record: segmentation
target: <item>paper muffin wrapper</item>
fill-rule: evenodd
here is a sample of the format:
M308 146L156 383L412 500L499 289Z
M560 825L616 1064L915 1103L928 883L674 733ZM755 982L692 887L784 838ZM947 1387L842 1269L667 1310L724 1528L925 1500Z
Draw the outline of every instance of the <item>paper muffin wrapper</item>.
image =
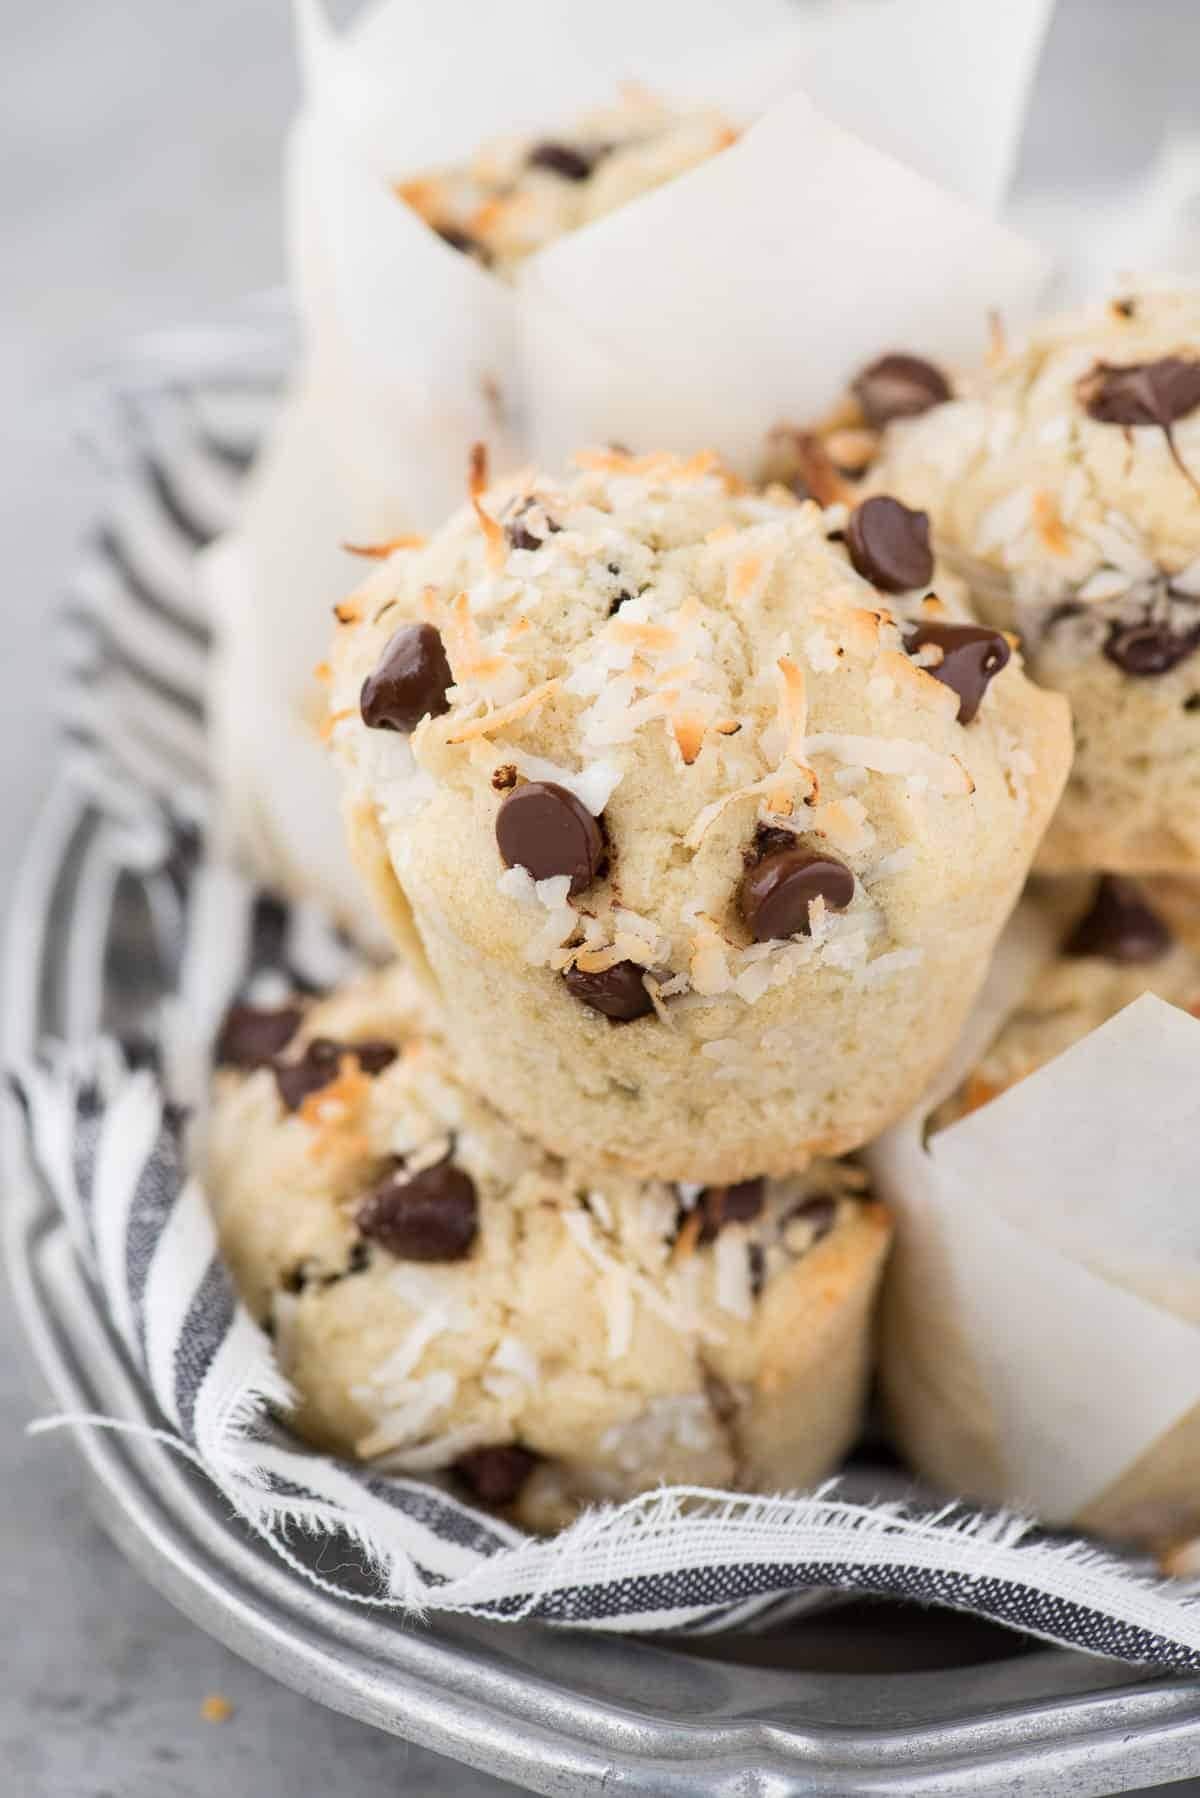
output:
M281 719L255 706L266 688L279 694L288 734L309 746L318 694L310 672L327 651L330 606L361 577L362 564L334 547L435 528L464 497L469 445L486 441L496 473L530 460L557 466L580 444L616 439L644 450L714 448L747 474L779 417L813 418L863 360L896 345L967 358L982 346L989 307L1016 318L1028 312L1048 273L1044 257L990 220L1010 169L1048 0L1022 0L967 23L954 0L873 0L798 12L783 0L707 0L688 8L685 57L677 12L624 0L592 10L526 0L501 8L391 0L345 39L332 33L316 0L302 0L298 10L306 99L287 154L288 235L306 347L301 387L252 485L236 549L208 571L209 591L222 621L218 729L234 726L217 754L234 820L262 863L289 880L298 866L344 915L360 911L333 807L307 777L311 754L280 742ZM499 130L551 129L606 98L629 75L670 97L713 105L747 128L735 147L526 260L510 286L442 242L393 191L396 180L462 157Z
M897 1219L898 1245L884 1302L883 1378L899 1437L922 1471L972 1496L1025 1506L1049 1522L1082 1524L1113 1535L1165 1542L1200 1524L1200 1129L1200 1021L1148 994L1014 1088L925 1141L928 1115L970 1068L1051 948L1033 913L1024 907L1004 940L985 994L938 1092L868 1152L872 1176Z

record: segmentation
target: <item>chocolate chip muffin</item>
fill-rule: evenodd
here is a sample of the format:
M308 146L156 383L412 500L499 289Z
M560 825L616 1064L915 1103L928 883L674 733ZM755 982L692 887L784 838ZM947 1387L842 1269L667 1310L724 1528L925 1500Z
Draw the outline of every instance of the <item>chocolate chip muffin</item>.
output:
M296 1394L295 1427L316 1445L391 1470L440 1473L534 1528L557 1526L587 1499L621 1499L664 1480L774 1490L809 1486L833 1468L855 1434L868 1371L871 1309L890 1234L884 1210L869 1199L863 1172L846 1163L818 1162L800 1177L699 1188L591 1175L540 1150L459 1081L407 975L399 966L313 1005L266 1013L238 1007L223 1034L208 1144L208 1182L224 1252L248 1307L270 1331Z
M397 183L396 192L449 245L508 279L522 260L567 233L596 220L689 170L735 141L738 132L716 109L673 105L631 84L616 104L584 116L563 133L546 136L513 135L487 143L464 166L423 172Z
M924 519L882 495L852 512L741 489L713 457L585 455L569 483L534 477L475 499L422 550L398 552L345 608L334 655L332 746L345 775L351 844L397 936L438 998L464 1078L550 1149L643 1176L712 1181L796 1171L815 1155L851 1151L911 1105L955 1036L1063 783L1069 750L1065 705L1028 683L1006 637L961 615L952 582L935 584Z
M1019 633L1032 678L1069 696L1075 720L1076 756L1070 781L1039 861L1048 871L1193 872L1200 866L1200 304L1197 292L1131 292L1105 308L1049 323L1017 349L957 383L957 397L890 424L869 481L931 513L936 546L971 582L977 608L988 621Z
M1200 885L1173 876L1137 883L1122 876L1040 882L1026 903L1039 934L1050 925L1050 958L1036 972L975 1068L929 1121L932 1132L947 1128L1063 1053L1146 992L1194 1013L1200 1010ZM1002 1455L1000 1424L975 1362L967 1327L948 1310L929 1308L919 1232L903 1232L882 1306L881 1383L887 1416L896 1441L918 1473L942 1489L992 1503L1025 1502L1025 1495L1011 1491ZM1200 1410L1187 1414L1077 1516L1053 1519L1097 1534L1158 1546L1200 1526ZM1150 1267L1142 1274L1125 1263L1110 1266L1098 1259L1094 1271L1180 1317L1200 1324L1200 1281L1185 1263L1168 1283Z

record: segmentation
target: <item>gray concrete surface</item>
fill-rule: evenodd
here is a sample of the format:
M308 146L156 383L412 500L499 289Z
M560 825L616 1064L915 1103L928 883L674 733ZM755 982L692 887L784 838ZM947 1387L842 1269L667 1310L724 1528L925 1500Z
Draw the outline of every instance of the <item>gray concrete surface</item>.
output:
M0 657L0 908L6 909L14 865L47 776L52 740L47 622L90 500L89 478L69 445L74 379L124 335L180 320L280 278L277 145L295 95L285 0L43 0L21 7L10 0L0 30L5 96L0 122L0 203L6 254L0 301L0 564L4 570L3 653ZM5 1303L0 1299L0 1605L5 1643L0 1698L0 1789L19 1798L375 1798L375 1794L498 1794L513 1788L479 1778L303 1701L241 1663L187 1623L135 1577L87 1516L69 1443L21 1435L40 1403ZM1190 0L1063 0L1021 166L1026 195L1052 170L1100 192L1136 171L1169 121L1196 123L1194 71L1200 58L1200 9ZM235 1707L223 1725L203 1721L202 1699L222 1693Z

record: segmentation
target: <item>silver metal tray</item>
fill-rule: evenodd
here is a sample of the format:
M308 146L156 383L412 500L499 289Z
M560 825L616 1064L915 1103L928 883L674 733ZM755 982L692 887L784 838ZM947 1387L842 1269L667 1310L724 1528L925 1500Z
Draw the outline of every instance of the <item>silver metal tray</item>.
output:
M101 1520L136 1567L191 1618L269 1673L325 1704L543 1794L648 1793L780 1798L784 1794L936 1793L1101 1795L1184 1777L1200 1768L1200 1681L1132 1676L1128 1668L1034 1645L961 1616L878 1605L851 1605L767 1636L724 1636L674 1643L455 1621L419 1626L334 1601L308 1586L236 1525L203 1479L158 1441L84 1427L75 1436ZM79 782L63 778L31 843L10 928L6 966L6 1051L18 1061L48 1036L83 1043L101 1029L137 1034L174 981L160 920L170 876L111 873L113 825ZM153 1425L154 1413L133 1383L71 1250L62 1220L29 1162L14 1102L5 1133L5 1245L17 1302L53 1403L66 1411L94 1411Z

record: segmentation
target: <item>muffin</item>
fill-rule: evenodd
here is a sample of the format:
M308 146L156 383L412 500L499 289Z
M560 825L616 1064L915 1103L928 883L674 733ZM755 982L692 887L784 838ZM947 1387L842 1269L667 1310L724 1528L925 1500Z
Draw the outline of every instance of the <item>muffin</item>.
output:
M1052 882L1032 902L1055 921L1060 937L1059 951L1035 976L973 1070L929 1121L932 1132L944 1129L1052 1060L1146 992L1194 1013L1200 1010L1200 887L1170 876L1138 885L1122 877ZM918 1473L945 1490L992 1503L1025 1502L1025 1495L1011 1491L1000 1445L1001 1431L987 1388L979 1376L967 1332L949 1309L931 1310L923 1297L929 1286L916 1259L923 1250L919 1236L901 1244L882 1306L881 1384L888 1420L897 1442ZM1148 1448L1135 1464L1074 1516L1051 1519L1101 1535L1160 1547L1200 1529L1200 1410L1193 1410ZM1200 1325L1200 1278L1184 1264L1170 1274L1108 1264L1098 1251L1093 1271L1189 1322Z
M813 1157L852 1151L911 1105L956 1035L1061 788L1070 751L1065 704L1028 683L1003 634L965 621L952 580L934 589L924 520L882 496L853 512L745 490L711 458L595 452L567 484L533 476L476 498L423 549L397 552L344 608L333 656L332 748L344 773L351 844L394 934L437 998L463 1077L551 1150L646 1177L717 1181L797 1171Z
M1019 634L1032 678L1070 698L1077 748L1071 778L1038 862L1047 871L1195 872L1200 865L1200 385L1200 297L1193 291L1132 292L1101 310L1054 321L958 384L957 396L888 426L868 483L929 511L938 550L968 579L981 616Z
M486 143L462 166L422 172L397 183L395 192L448 244L508 280L522 260L562 236L613 211L698 165L736 140L737 130L714 108L675 106L631 84L616 104L581 117L567 132L548 137L514 134Z
M1137 883L1126 877L1106 876L1042 884L1034 901L1058 919L1062 937L1059 953L1036 977L969 1076L934 1114L933 1128L941 1129L996 1097L1082 1039L1146 992L1200 1016L1200 885L1171 876Z
M890 1235L884 1209L870 1200L861 1169L820 1161L796 1178L700 1188L585 1174L524 1139L496 1109L461 1084L408 975L398 966L304 1008L235 1009L223 1036L207 1145L207 1179L224 1253L248 1308L269 1329L296 1396L294 1427L316 1445L390 1471L439 1472L533 1528L556 1527L588 1500L625 1498L662 1481L767 1490L807 1487L834 1468L856 1432L869 1368L871 1309Z

